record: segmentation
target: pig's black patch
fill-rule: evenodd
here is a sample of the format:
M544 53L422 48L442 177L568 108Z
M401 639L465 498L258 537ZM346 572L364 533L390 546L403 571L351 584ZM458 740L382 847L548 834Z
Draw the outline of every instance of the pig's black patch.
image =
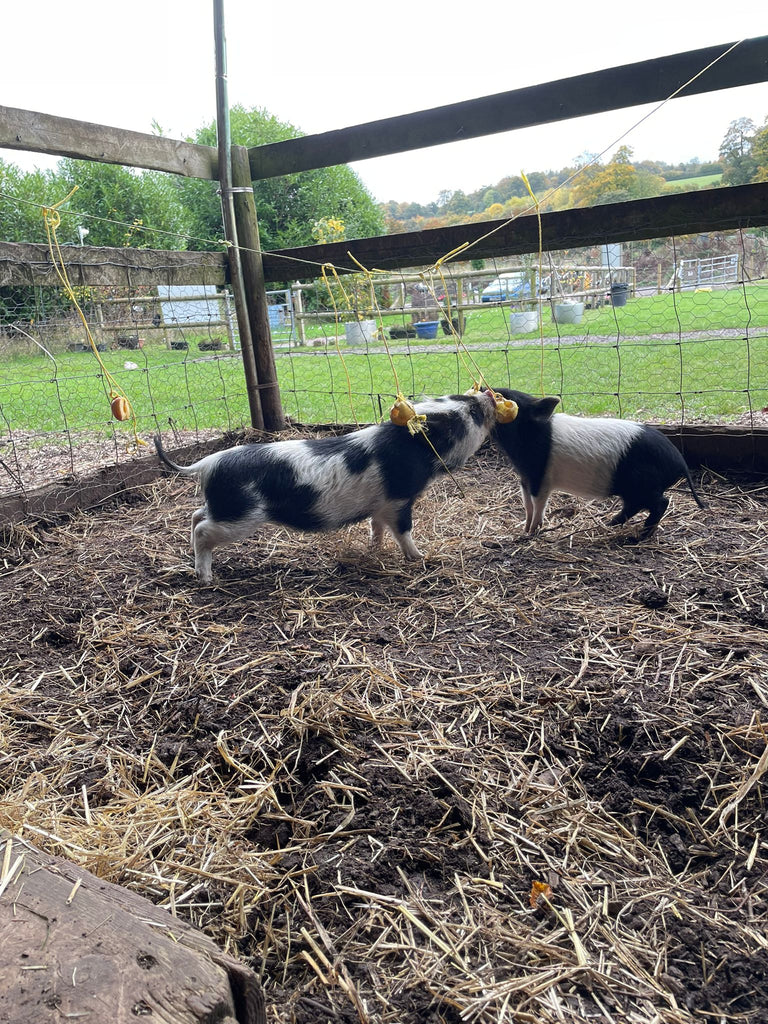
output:
M553 398L537 399L529 394L505 388L493 389L506 398L515 401L519 407L517 417L509 423L496 425L495 434L496 440L524 481L533 497L538 496L550 456L552 445L552 427L551 418L557 403Z
M668 438L652 427L643 426L642 430L632 442L617 465L612 482L611 493L622 497L626 507L634 510L631 514L644 509L655 511L664 492L681 478L688 476L688 468L681 454Z
M363 445L352 441L352 435L314 439L310 439L304 442L313 457L328 458L339 453L343 458L345 467L350 474L357 475L362 474L371 463L373 457L370 450Z
M393 500L401 500L411 498L422 491L434 475L433 465L435 458L425 439L419 435L411 435L407 428L390 423L381 424L373 455L380 471L388 499ZM432 434L430 425L430 439Z
M313 486L299 483L293 467L284 461L267 457L258 445L240 447L231 454L225 453L213 468L205 484L205 496L211 518L224 522L234 522L247 516L260 504L269 517L296 528L311 531L319 529L322 522L311 510L319 494Z
M422 492L432 478L445 472L445 467L438 456L448 458L452 449L463 441L469 432L464 419L453 411L433 412L427 415L427 438L421 433L412 434L404 427L389 423L382 424L376 438L376 446L373 454L379 467L389 500L409 499ZM483 409L472 396L452 396L452 400L462 399L471 403L469 407L473 420L477 411L480 425L484 422Z

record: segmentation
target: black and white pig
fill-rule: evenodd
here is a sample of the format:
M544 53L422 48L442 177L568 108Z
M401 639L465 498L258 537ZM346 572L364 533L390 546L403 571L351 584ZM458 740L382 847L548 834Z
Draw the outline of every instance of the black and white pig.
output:
M623 504L621 511L610 521L610 525L621 525L643 509L649 513L640 533L645 538L652 534L670 504L665 491L679 479L685 478L698 505L705 507L695 490L687 464L670 440L654 428L629 420L605 418L585 418L554 412L560 400L556 397L539 397L500 387L496 392L518 403L518 416L509 424L497 424L495 438L519 474L526 515L525 532L531 535L541 527L549 496L554 490L589 498L621 497Z
M192 516L191 542L195 557L195 571L201 582L211 583L212 548L246 538L267 522L307 531L330 531L370 517L372 546L381 544L385 528L391 532L407 560L423 557L411 538L413 503L437 475L463 466L485 441L495 421L495 401L489 391L470 395L456 395L424 400L413 405L417 414L426 416L427 438L389 421L336 437L245 445L214 453L185 468L172 462L164 452L159 435L154 438L159 459L172 470L199 479L206 501Z

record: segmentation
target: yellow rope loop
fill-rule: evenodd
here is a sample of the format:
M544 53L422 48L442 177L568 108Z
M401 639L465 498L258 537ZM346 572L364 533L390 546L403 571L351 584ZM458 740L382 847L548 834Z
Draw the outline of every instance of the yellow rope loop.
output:
M465 241L455 248L437 260L426 272L431 275L440 272L442 265L450 260L457 255L462 252L473 244L467 241Z
M54 207L43 207L42 210L45 223L47 228L54 231L60 226L61 220L60 215Z
M335 297L326 271L330 269L344 297L347 307L349 307L349 300L342 284L335 266L328 262L321 265L321 274L327 290L334 313L334 327L335 347L345 374L347 385L347 391L352 415L356 426L360 426L356 413L353 400L351 380L347 365L339 345L339 334L340 328L339 313Z
M47 234L50 258L57 275L68 297L72 303L82 323L90 346L97 359L109 388L108 397L113 417L119 421L125 421L131 419L135 445L137 449L141 446L146 446L146 442L139 438L135 413L130 403L119 387L117 382L105 366L91 332L88 323L69 279L56 232L62 220L57 209L70 199L79 186L75 185L67 196L52 206L42 206L42 212Z

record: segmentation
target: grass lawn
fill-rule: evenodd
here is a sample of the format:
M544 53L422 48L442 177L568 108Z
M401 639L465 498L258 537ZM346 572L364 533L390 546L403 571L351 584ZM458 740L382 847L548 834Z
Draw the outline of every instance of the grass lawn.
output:
M454 339L442 336L436 341L390 342L390 349L402 391L409 395L450 393L467 390L479 369L489 384L562 395L566 411L590 414L617 414L651 420L677 420L684 404L687 417L735 416L752 407L768 406L768 285L752 285L723 291L657 295L630 299L626 306L586 310L579 325L554 325L546 308L543 317L544 342L537 333L511 337L507 308L493 307L468 313L465 338L469 353L457 353ZM135 408L141 434L174 424L179 429L236 429L249 421L240 358L228 354L218 357L197 353L194 343L189 351L174 351L151 345L139 351L108 351L101 356ZM54 361L42 354L17 354L7 341L0 351L0 419L4 432L102 431L112 421L100 367L92 353L61 353ZM279 350L277 364L284 405L290 416L302 422L368 422L384 416L396 387L392 368L381 344L373 344L370 352L344 352L344 365L331 342L326 348ZM736 333L732 338L719 335L724 328ZM125 369L126 360L137 364L138 369Z
M681 179L670 180L667 183L670 188L674 188L680 186L687 188L694 186L701 188L705 188L719 183L722 177L722 173L715 173L713 174L697 176Z

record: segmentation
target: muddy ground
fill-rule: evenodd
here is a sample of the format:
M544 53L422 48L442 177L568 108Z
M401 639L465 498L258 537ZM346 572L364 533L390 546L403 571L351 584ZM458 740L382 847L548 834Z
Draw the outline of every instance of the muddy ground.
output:
M534 540L522 539L516 482L493 450L485 450L455 481L441 480L416 506L414 537L428 555L424 564L404 565L391 541L381 554L368 552L365 526L318 538L274 529L214 556L214 586L196 584L187 545L193 486L172 477L63 522L32 523L7 538L1 571L0 823L193 921L261 974L273 1022L594 1022L762 1022L768 1019L768 837L763 783L768 751L768 483L703 474L704 512L681 487L655 539L635 543L637 524L609 529L610 505L554 499L546 530Z

